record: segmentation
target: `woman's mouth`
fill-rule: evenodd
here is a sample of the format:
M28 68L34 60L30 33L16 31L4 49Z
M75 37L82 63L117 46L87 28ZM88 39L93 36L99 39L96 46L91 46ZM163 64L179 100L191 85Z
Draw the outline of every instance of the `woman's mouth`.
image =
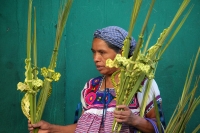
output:
M97 70L100 71L105 67L102 66L96 66Z

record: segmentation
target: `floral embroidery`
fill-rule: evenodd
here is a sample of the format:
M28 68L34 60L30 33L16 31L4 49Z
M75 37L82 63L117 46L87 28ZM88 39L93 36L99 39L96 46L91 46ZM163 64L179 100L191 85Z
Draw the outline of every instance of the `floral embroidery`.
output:
M97 93L96 92L98 89L100 85L100 81L102 80L102 76L98 76L100 77L95 78L88 82L87 87L88 87L85 92L85 96L86 96L91 92Z
M103 80L103 77L101 76L94 78L90 80L87 84L87 88L85 88L84 94L84 98L87 105L88 110L90 108L98 107L103 108L104 104L108 105L108 107L114 107L116 106L116 102L115 91L114 89L108 89L108 91L100 91L99 88L100 87ZM130 109L135 109L139 107L139 103L137 97L137 95L135 95L132 101L129 106Z
M96 98L96 93L92 92L88 94L85 99L87 104L92 105Z
M94 87L99 84L99 83L102 79L102 77L101 76L94 78L92 81L92 86Z

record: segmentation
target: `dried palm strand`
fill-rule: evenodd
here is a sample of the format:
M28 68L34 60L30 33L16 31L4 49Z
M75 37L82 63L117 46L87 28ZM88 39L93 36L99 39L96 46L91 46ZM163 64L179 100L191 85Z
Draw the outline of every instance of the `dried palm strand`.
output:
M150 80L154 78L155 71L158 61L160 58L162 54L161 53L159 57L159 53L165 52L161 50L161 49L166 39L169 34L182 13L189 3L189 0L184 0L178 10L176 14L168 28L163 30L163 31L155 44L146 51L145 49L142 54L141 49L141 48L143 41L143 35L152 9L155 1L153 0L152 1L152 2L143 25L139 38L138 43L134 51L133 56L129 59L127 59L127 54L129 50L130 42L129 37L130 39L130 29L129 32L128 37L125 39L124 44L122 56L118 54L114 60L113 61L109 59L107 60L106 65L109 67L115 67L120 68L121 71L119 75L120 81L119 83L114 83L117 87L117 96L116 94L117 105L121 104L128 105L129 105L132 99L135 94L136 93L142 89L141 83L145 77L149 79ZM114 119L113 125L113 129L112 127L113 132L119 132L121 128L121 124L117 123ZM171 42L183 23L181 23L179 28L177 28L173 35L170 39L172 39L167 43L171 43ZM146 85L149 87L145 90L149 90L150 85ZM139 10L139 8L136 9ZM134 16L135 17L133 14L132 17ZM183 22L186 20L182 21Z

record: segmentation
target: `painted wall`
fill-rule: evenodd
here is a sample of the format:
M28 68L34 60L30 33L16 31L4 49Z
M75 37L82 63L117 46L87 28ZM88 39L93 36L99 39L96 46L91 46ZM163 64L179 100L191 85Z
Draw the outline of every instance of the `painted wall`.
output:
M60 72L62 76L59 82L53 82L53 92L46 105L43 117L43 119L51 123L63 125L73 123L75 109L77 104L80 100L80 93L86 81L93 77L100 75L96 70L92 59L91 46L92 37L93 33L96 29L111 25L116 25L128 30L133 3L133 1L121 0L88 0L84 1L80 0L74 0L74 1L63 36L60 48L59 53L56 71ZM9 0L5 1L1 0L0 9L0 87L0 133L27 133L27 120L22 113L20 106L21 100L24 94L16 90L17 83L24 80L25 65L24 60L26 57L26 43L27 21L27 16L28 0ZM187 11L192 4L194 4L193 10L178 34L159 62L155 78L160 89L163 100L163 107L167 123L179 99L183 88L188 68L191 60L195 56L199 46L200 26L200 0L191 0L190 6L185 10ZM55 0L34 0L32 5L36 7L37 15L37 33L38 55L38 63L39 67L47 67L49 64L53 48L55 36L55 32L60 2ZM155 4L145 35L144 39L147 40L147 36L150 32L154 24L156 24L156 28L151 41L151 46L155 43L163 29L169 25L181 3L183 0L175 0L161 1L157 0ZM133 34L136 40L137 40L143 22L150 3L150 0L143 0L143 4L141 8ZM187 128L187 132L191 132L200 122L200 116L198 115L200 107L198 107ZM200 69L200 60L198 63L194 76L199 75ZM196 95L200 94L199 87ZM181 18L186 14L185 11Z

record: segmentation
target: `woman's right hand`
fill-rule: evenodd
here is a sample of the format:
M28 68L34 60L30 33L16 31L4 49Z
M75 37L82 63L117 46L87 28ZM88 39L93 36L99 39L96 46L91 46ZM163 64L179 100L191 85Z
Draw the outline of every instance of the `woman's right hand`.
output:
M41 120L40 122L33 124L32 125L30 120L28 120L28 131L29 129L30 133L34 133L33 132L34 129L38 129L38 133L50 133L50 130L51 124L45 121Z

